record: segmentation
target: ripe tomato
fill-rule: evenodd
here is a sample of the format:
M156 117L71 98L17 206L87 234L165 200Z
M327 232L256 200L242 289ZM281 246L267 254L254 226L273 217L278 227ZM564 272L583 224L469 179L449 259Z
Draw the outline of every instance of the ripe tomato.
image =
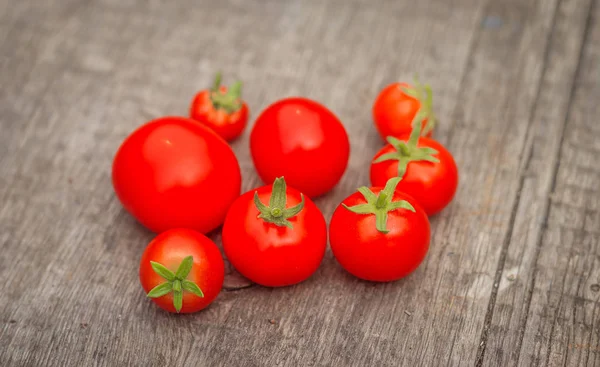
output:
M430 85L422 85L415 76L414 86L404 83L393 83L384 88L380 93L376 99L373 106L373 118L377 129L382 138L385 139L389 136L399 137L405 134L410 134L412 122L419 111L425 119L423 126L422 136L431 136L431 133L437 120L432 109L432 93Z
M229 206L239 196L241 185L240 167L233 152L227 143L209 129L189 119L180 117L165 117L150 122L139 128L125 139L114 158L112 176L115 192L125 208L144 225L154 232L159 232L178 227L190 228L206 233L222 224Z
M423 260L429 248L430 234L430 224L424 211L412 197L394 189L400 178L393 178L386 184L385 188L377 187L372 188L362 187L355 193L346 198L333 214L329 230L330 245L334 255L343 268L355 276L365 280L385 282L400 279L415 270Z
M274 103L264 110L258 118L251 133L250 144L252 156L257 171L264 182L272 182L277 177L284 176L290 186L311 197L322 195L332 189L338 182L346 169L349 157L349 143L348 136L343 126L333 113L321 104L305 98L287 98Z
M315 204L295 189L287 188L284 178L278 178L272 185L264 186L253 192L249 192L239 197L230 208L224 223L222 237L225 254L233 266L243 275L254 282L266 286L275 287L296 284L308 278L316 271L325 253L327 238L326 222L322 214ZM268 206L263 203L269 202Z
M152 240L145 250L141 259L139 275L142 286L147 294L158 306L167 311L181 313L190 313L198 311L208 306L218 295L222 287L224 276L224 263L220 251L214 243L201 233L188 229L173 229L162 233Z
M249 112L248 106L241 98L241 91L242 83L238 81L229 88L221 85L221 74L218 73L213 88L209 90L200 91L193 100L190 107L190 118L202 123L209 127L225 140L230 141L235 139L241 134L247 123Z
M373 159L370 170L370 178L373 186L383 186L388 179L398 176L403 178L398 185L397 190L407 193L416 199L425 210L428 215L436 214L449 204L454 196L458 185L458 170L452 155L438 142L432 139L419 136L420 122L417 122L410 137L399 139L388 137L389 144L380 150Z

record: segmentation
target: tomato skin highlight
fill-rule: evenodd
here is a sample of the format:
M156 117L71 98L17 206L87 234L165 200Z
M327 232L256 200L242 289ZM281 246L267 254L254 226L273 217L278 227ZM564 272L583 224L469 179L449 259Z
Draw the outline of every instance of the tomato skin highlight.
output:
M405 88L411 88L410 84L397 82L388 85L380 92L375 101L372 109L373 119L376 127L380 135L384 140L389 136L399 137L410 133L412 129L412 122L421 107L421 102L417 99L406 94L403 90ZM427 123L427 119L425 119L422 127L422 131L426 129ZM426 135L431 137L431 131Z
M415 212L404 209L396 209L388 213L387 228L389 233L383 233L377 230L375 215L363 215L354 213L345 208L340 204L335 211L330 222L329 233L330 246L335 257L342 267L355 276L368 281L386 282L398 280L413 272L421 263L428 252L430 239L430 225L427 216L415 199L404 193L395 190L393 198L394 201L406 200L414 207ZM366 203L368 201L357 191L342 202L349 207ZM383 187L373 187L372 192L378 194Z
M417 144L418 147L429 147L439 151L435 156L440 162L436 163L425 161L409 161L405 174L395 190L404 192L413 197L424 209L428 215L435 215L448 205L452 201L458 186L458 169L451 153L440 143L430 138L420 137ZM372 186L384 186L387 180L398 175L398 160L389 160L378 163L372 163L370 169L370 178ZM395 148L391 144L387 144L374 156L373 161L385 154L394 152ZM399 140L408 141L410 137L404 136Z
M163 265L173 272L176 272L178 266L186 256L193 256L193 265L187 279L197 284L204 294L202 298L184 290L183 297L183 306L179 313L192 313L204 309L219 295L224 279L224 263L219 249L209 238L198 232L188 229L173 229L162 233L153 239L147 247L141 257L139 275L142 286L146 293L150 292L156 286L166 281L152 269L150 261L154 261ZM152 299L159 307L169 312L176 312L173 302L173 294L170 293L161 297Z
M289 185L312 198L325 194L337 184L343 175L348 163L350 151L349 139L344 127L337 117L323 105L305 98L294 97L280 100L272 104L263 111L257 119L251 133L250 146L254 164L259 175L264 182L270 183L277 177L284 176Z
M289 218L293 228L286 227L267 222L258 217L259 213L252 199L256 190L262 203L268 203L272 192L272 186L268 185L244 194L237 199L230 208L224 223L222 237L225 254L233 266L244 276L254 282L263 286L274 287L286 286L296 284L307 279L317 270L325 254L327 239L327 228L325 219L319 209L309 198L305 196L305 206L296 216ZM291 207L302 202L300 192L288 186L287 191L287 208Z
M249 113L249 109L247 104L243 101L239 110L229 113L223 109L216 109L210 97L211 90L202 90L194 98L190 107L190 118L207 126L228 142L232 141L239 137L247 124ZM226 93L228 89L224 86L220 86L221 93Z
M118 150L113 162L112 181L117 196L127 211L146 227L157 233L170 229L182 227L194 229L203 233L209 232L222 224L229 206L239 195L241 187L241 173L237 159L228 144L208 128L190 119L179 117L164 117L152 121L140 127L127 137Z

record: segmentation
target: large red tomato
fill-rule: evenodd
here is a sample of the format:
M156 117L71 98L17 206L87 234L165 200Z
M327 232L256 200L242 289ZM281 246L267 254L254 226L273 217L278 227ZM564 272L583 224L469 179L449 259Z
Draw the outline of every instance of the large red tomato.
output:
M397 189L410 195L416 199L430 216L439 212L450 203L454 196L458 185L458 170L453 157L447 149L438 142L432 139L419 136L420 122L418 122L410 137L406 136L400 139L388 137L389 144L380 150L373 159L370 170L370 178L373 186L383 186L390 178L398 176L403 180L398 184Z
M228 259L235 268L243 275L254 282L266 286L284 286L298 283L306 279L316 271L325 253L327 238L326 222L321 212L312 201L293 188L287 188L283 178L279 178L271 185L265 186L240 196L230 208L223 226L223 246Z
M189 229L172 229L157 236L146 248L141 258L139 275L141 283L148 296L160 307L170 312L189 313L198 311L208 306L218 295L222 287L224 276L224 263L220 251L212 241L200 233Z
M431 86L426 85L422 85L416 77L413 86L406 83L393 83L385 87L377 97L374 103L372 111L375 125L382 138L385 139L389 136L399 137L405 134L410 134L412 123L418 112L425 118L422 134L426 136L430 136L436 122L436 118L433 111Z
M430 233L430 225L426 214L414 198L394 189L400 178L394 178L389 180L385 188L379 187L368 188L364 187L344 200L334 213L330 222L329 235L331 249L338 262L350 273L364 280L385 282L399 279L411 273L420 265L429 249Z
M274 103L264 110L258 118L251 132L250 144L253 160L258 173L264 182L273 182L277 177L284 176L290 186L311 197L322 195L332 189L339 181L347 166L350 151L348 136L343 126L334 114L321 104L305 98L287 98Z
M144 225L154 232L161 232L168 229L181 227L190 228L206 233L221 225L232 202L239 196L241 185L241 176L239 164L233 152L227 143L208 128L190 119L179 117L165 117L150 122L137 129L123 142L114 159L112 176L115 192L125 208Z

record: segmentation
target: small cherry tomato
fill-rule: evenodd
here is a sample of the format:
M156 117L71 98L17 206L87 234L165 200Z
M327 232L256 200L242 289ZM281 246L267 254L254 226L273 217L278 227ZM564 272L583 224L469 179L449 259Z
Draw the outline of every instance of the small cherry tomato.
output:
M325 253L327 238L326 222L322 214L315 204L295 189L287 188L284 178L279 178L272 184L240 196L231 207L224 223L222 237L225 254L233 266L244 276L254 282L264 286L275 287L291 285L304 281L316 271Z
M392 177L402 177L402 181L398 185L397 190L407 193L419 202L429 216L436 214L449 204L454 196L458 185L458 170L452 155L438 142L432 139L419 136L421 122L417 122L410 136L399 139L392 137L388 137L388 144L377 153L373 159L370 170L370 178L373 186L382 186Z
M248 106L241 98L241 93L242 83L238 81L229 88L221 85L221 74L218 73L213 88L209 90L200 91L193 100L190 107L190 118L199 122L209 127L220 136L227 141L231 141L237 138L241 134L247 123L249 112Z
M422 135L430 137L437 120L433 112L432 99L432 91L430 85L422 85L415 76L414 86L404 83L393 83L385 87L379 94L374 103L372 112L375 125L380 135L384 140L389 136L398 137L411 132L412 122L415 118L418 112L426 119L423 125Z
M250 144L253 161L258 173L264 182L272 182L276 177L284 176L289 185L312 198L321 195L332 189L340 180L348 164L350 146L347 133L341 123L334 114L321 104L305 98L287 98L274 103L264 110L258 118L251 132Z
M169 312L190 313L204 309L217 297L222 287L224 276L224 263L218 247L209 239L201 233L187 229L173 229L162 233L152 240L145 250L141 259L139 275L142 286L149 297L161 308Z
M385 188L377 187L370 188L360 187L357 192L346 198L333 214L329 230L330 246L335 257L342 267L355 276L364 280L384 282L397 280L411 273L421 264L429 249L430 227L427 216L416 200L404 193L394 190L400 178L393 178L386 184Z
M116 194L126 210L145 226L155 232L160 232L173 228L190 228L206 233L221 225L232 202L239 196L241 185L241 174L238 162L230 146L222 139L208 128L189 119L180 117L165 117L150 122L140 127L125 139L114 158L112 176L113 184Z

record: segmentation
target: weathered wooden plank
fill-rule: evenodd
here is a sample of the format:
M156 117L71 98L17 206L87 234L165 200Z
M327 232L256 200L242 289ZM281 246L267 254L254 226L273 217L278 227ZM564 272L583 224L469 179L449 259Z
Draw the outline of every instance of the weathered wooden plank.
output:
M523 366L538 365L563 366L597 366L600 362L600 319L599 314L600 284L600 167L598 160L600 133L598 119L600 91L600 7L596 1L589 13L591 17L583 54L576 81L573 101L569 109L564 136L561 142L557 171L552 181L552 192L548 214L539 246L530 292L531 296L518 363Z
M481 334L490 297L494 291L495 270L501 255L502 244L511 226L510 217L518 198L518 175L521 163L521 154L531 143L526 137L544 63L548 35L553 23L557 2L493 1L486 10L487 17L476 44L466 81L458 98L455 122L448 145L458 159L461 170L461 185L454 205L438 219L444 221L435 233L431 257L436 260L425 269L425 278L435 286L430 293L426 293L418 300L419 304L434 303L433 307L426 309L413 335L423 330L426 338L412 337L412 349L419 352L419 359L432 366L442 361L454 365L472 364L476 360L480 339L474 334Z
M540 242L548 211L548 200L556 170L559 149L563 134L574 78L579 61L589 12L592 1L561 1L557 10L556 19L548 47L547 62L533 113L531 127L527 134L528 141L526 150L523 154L522 166L520 171L519 202L515 212L506 253L501 255L499 271L496 275L495 282L498 286L495 290L496 296L490 301L492 305L482 338L479 358L483 366L493 365L505 366L518 364L522 349L521 342L527 321L537 260L541 249ZM530 365L531 361L520 361L525 365ZM524 353L531 352L523 349Z
M20 1L5 7L0 22L0 124L0 272L4 281L0 286L0 364L107 365L314 365L461 365L475 363L490 298L495 296L494 280L517 199L525 152L555 151L552 141L540 144L533 137L530 116L543 80L548 98L562 98L555 88L569 82L562 76L558 81L541 78L548 40L558 0L531 2L515 0L489 1L455 0L363 2L359 1L275 1L169 2L56 0L44 2ZM144 120L166 114L186 114L188 100L198 87L208 85L216 68L244 79L246 95L254 114L280 96L300 94L322 101L337 113L350 131L353 153L348 172L337 189L317 202L328 218L340 199L368 180L368 161L381 144L370 122L370 105L379 88L393 80L410 78L415 70L436 86L439 114L446 117L435 135L455 153L461 170L461 186L454 205L432 220L434 235L431 252L423 266L412 277L393 284L376 285L359 281L346 274L328 254L319 272L304 284L283 289L253 288L224 292L212 307L195 316L177 317L164 314L144 299L137 280L137 262L145 244L152 236L122 211L110 188L110 161L121 139ZM247 134L233 145L242 165L245 190L260 184L249 160ZM581 15L564 0L557 17L560 25L572 24ZM572 31L556 30L568 42L576 42L577 24ZM549 70L570 69L570 59L549 64ZM232 274L226 285L232 289L247 284ZM552 168L544 166L538 171L544 178Z
M18 2L7 11L0 26L6 30L0 52L3 58L2 89L2 144L0 197L2 282L0 364L104 365L193 364L217 365L328 364L337 362L350 364L358 353L363 361L394 365L403 353L407 337L400 332L412 319L393 306L397 298L411 298L418 290L414 285L372 286L353 279L337 266L329 253L318 274L301 286L272 290L260 288L223 293L213 307L192 317L174 317L157 310L141 293L136 274L138 258L152 235L135 223L120 207L110 187L110 161L120 141L142 121L164 114L185 113L190 96L201 86L209 85L214 70L221 69L244 79L246 96L255 114L270 102L285 95L302 94L324 102L340 116L351 134L353 154L349 169L338 189L318 202L328 217L341 199L367 180L367 163L381 144L370 122L370 104L381 86L398 78L407 80L416 71L437 85L439 114L449 116L459 90L474 31L480 19L481 3L475 0L414 2L389 1L377 6L363 2L263 2L233 1L197 3L189 1L164 3L109 0L91 2L75 1ZM245 190L259 184L248 156L248 142L243 138L234 145L242 166ZM444 140L451 124L440 128L438 135Z

